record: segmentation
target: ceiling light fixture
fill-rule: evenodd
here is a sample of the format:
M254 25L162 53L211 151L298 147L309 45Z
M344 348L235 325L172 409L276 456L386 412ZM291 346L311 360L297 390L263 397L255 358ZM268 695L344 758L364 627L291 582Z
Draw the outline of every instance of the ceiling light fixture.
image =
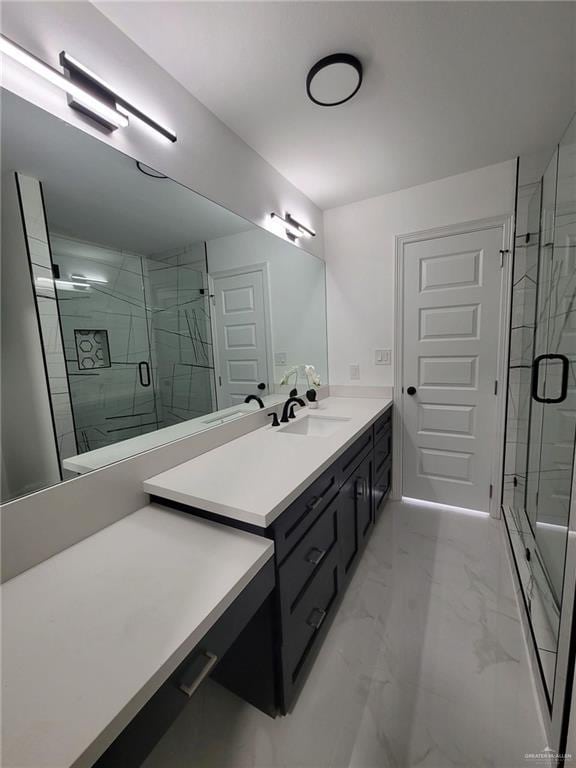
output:
M0 35L0 52L9 56L16 61L42 77L71 96L82 99L86 109L90 111L92 116L111 127L115 128L128 126L129 122L128 118L117 111L114 106L103 102L77 84L71 81L62 74L3 35Z
M335 106L345 103L357 93L361 86L363 78L363 67L358 58L350 54L344 53L336 53L325 57L316 62L308 73L306 80L306 90L309 97L314 103L320 106Z
M284 217L283 217L273 211L270 215L272 221L279 221L284 229L288 238L293 242L294 242L301 237L311 238L316 236L316 232L302 224L287 212Z

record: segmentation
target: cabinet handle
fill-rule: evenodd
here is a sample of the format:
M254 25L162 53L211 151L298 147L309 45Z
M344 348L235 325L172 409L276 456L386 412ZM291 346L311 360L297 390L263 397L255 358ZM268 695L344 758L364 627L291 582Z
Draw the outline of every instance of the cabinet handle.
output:
M213 653L206 651L203 655L206 661L201 671L190 680L188 678L186 672L179 685L180 690L190 697L192 696L207 676L218 660L218 657ZM187 671L189 673L196 673L197 663L192 663L190 667Z
M307 624L316 630L318 630L322 624L326 616L326 610L322 609L315 608L312 612L307 620Z
M314 565L318 565L322 560L326 554L326 550L322 550L314 546L308 553L305 558L306 561Z
M356 480L356 498L363 498L365 493L365 481L364 477Z
M322 502L323 500L323 496L318 496L320 497L315 497L308 503L306 507L307 511L312 511L318 507Z

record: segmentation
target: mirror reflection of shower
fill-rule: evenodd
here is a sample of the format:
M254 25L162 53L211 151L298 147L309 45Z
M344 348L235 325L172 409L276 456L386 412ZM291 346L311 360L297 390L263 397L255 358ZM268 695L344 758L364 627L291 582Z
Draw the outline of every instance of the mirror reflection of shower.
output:
M52 256L60 278L55 280L78 452L84 452L210 413L214 408L214 371L206 272L206 255L204 243L146 257L80 241L50 233Z

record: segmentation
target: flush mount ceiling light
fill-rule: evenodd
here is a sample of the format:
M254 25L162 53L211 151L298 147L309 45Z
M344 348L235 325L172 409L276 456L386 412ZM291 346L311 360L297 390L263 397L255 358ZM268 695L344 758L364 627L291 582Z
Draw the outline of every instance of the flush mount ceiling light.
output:
M68 94L68 102L71 107L82 112L108 129L112 130L130 125L128 115L134 116L167 140L175 142L177 137L174 132L158 123L119 95L100 78L64 51L60 55L60 61L65 73L58 71L5 36L0 34L0 52L10 57Z
M301 237L311 238L316 236L316 232L302 224L287 212L284 217L283 217L273 211L270 215L271 220L280 222L282 227L285 231L287 238L293 242L294 242Z
M316 104L322 106L336 106L344 103L352 98L358 91L362 83L363 71L361 62L354 55L343 53L336 53L325 57L318 61L309 71L306 81L306 88L309 98Z

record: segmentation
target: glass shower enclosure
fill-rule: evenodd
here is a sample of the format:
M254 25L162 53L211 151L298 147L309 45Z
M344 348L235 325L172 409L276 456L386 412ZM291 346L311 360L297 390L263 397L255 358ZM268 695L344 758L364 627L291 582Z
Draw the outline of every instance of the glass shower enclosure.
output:
M570 518L576 432L576 119L572 121L539 182L518 188L512 300L503 508L535 651L534 656L540 673L545 699L551 714L566 679L564 661L560 657L562 632L570 634L570 616L564 615L568 588L572 589L567 567L568 535L573 523Z

